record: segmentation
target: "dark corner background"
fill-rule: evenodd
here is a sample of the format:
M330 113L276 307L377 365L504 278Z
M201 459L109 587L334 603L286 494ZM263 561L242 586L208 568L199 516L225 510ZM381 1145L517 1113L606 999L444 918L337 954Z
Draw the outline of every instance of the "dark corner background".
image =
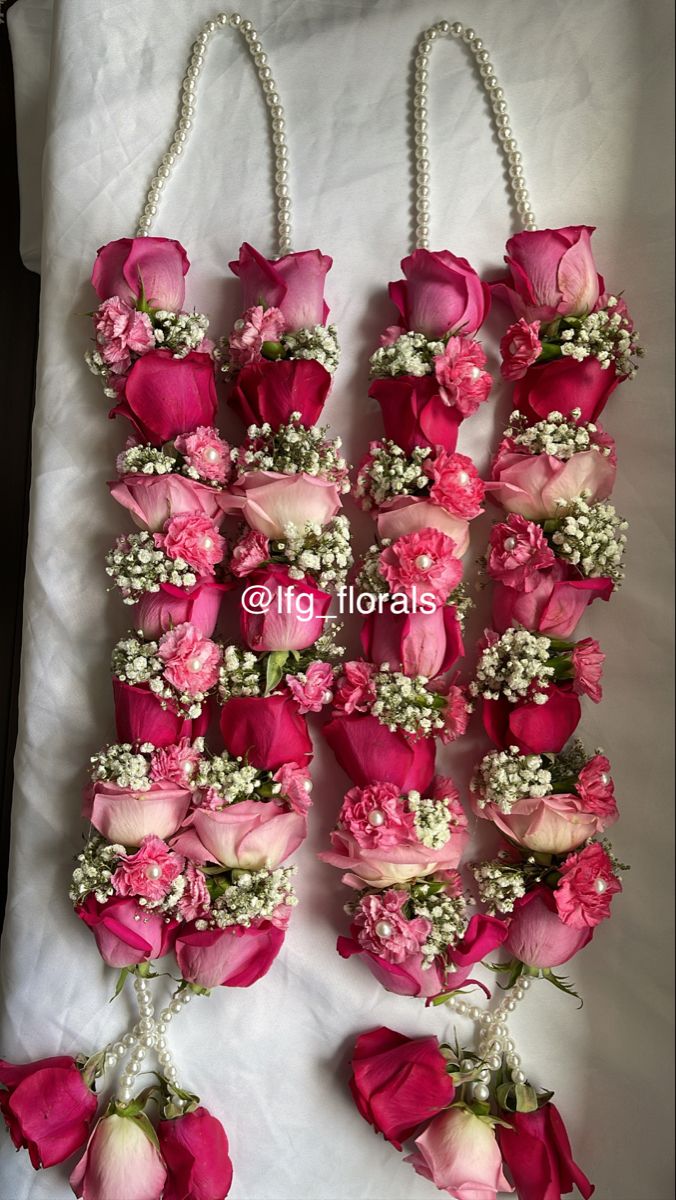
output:
M19 256L19 217L13 77L7 24L0 24L0 160L3 164L0 191L0 227L2 231L2 269L0 273L0 403L2 407L0 489L4 551L0 579L0 748L2 771L2 797L0 815L0 925L5 912L14 751L17 731L17 702L20 662L22 606L29 499L30 461L30 435L34 403L35 365L38 330L39 277L24 267ZM15 1L9 0L3 12Z

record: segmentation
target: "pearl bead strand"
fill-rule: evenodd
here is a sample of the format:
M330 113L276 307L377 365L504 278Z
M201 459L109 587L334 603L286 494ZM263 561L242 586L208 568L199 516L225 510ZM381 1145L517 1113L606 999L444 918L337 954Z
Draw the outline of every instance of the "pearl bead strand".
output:
M154 1049L163 1074L171 1086L177 1083L177 1072L165 1038L169 1023L192 998L192 992L179 985L167 1005L156 1017L148 981L140 977L135 977L134 983L139 1013L139 1019L129 1032L117 1041L105 1047L104 1070L112 1069L124 1059L129 1058L118 1080L117 1098L120 1103L126 1104L132 1099L135 1080L140 1073L149 1051Z
M193 43L186 71L181 86L181 101L179 121L171 137L167 151L163 156L151 181L137 226L136 237L149 236L158 208L161 195L178 163L190 136L196 111L196 100L198 80L205 63L207 48L214 34L221 28L231 28L241 35L251 56L269 113L274 156L274 167L278 253L282 256L291 252L291 204L288 181L288 152L284 110L280 102L278 90L257 32L250 21L242 18L239 13L221 13L206 22Z
M522 1069L520 1056L516 1053L514 1040L509 1037L507 1022L509 1017L524 998L533 983L531 978L522 976L492 1012L469 1003L459 996L450 997L446 1004L459 1015L463 1015L479 1024L479 1036L477 1046L477 1054L484 1067L477 1072L477 1081L473 1086L473 1097L480 1101L487 1100L490 1095L488 1085L492 1071L500 1070L503 1054L513 1083L525 1083L526 1076ZM474 1061L468 1060L461 1065L467 1070L471 1070L477 1066Z
M416 222L415 243L417 247L429 249L430 235L430 175L428 117L428 80L429 58L434 42L440 38L448 37L464 41L475 60L482 84L490 102L497 134L502 147L509 174L509 183L517 210L527 231L536 230L536 224L525 182L521 155L511 128L511 122L503 90L496 76L488 53L481 38L477 37L474 30L457 22L452 23L442 20L425 30L419 41L415 60L414 91L415 199Z

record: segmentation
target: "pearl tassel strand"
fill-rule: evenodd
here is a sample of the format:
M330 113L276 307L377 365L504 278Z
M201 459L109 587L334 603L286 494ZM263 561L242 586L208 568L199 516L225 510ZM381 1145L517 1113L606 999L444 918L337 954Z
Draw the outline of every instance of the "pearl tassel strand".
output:
M151 181L137 227L136 236L143 237L150 234L161 196L183 152L191 134L196 108L197 83L205 61L207 48L214 34L221 28L232 28L241 35L252 58L269 113L275 165L275 186L278 253L282 256L291 252L291 205L288 182L288 151L285 129L285 116L276 84L260 39L251 21L242 18L239 13L221 13L206 22L193 43L186 71L181 86L181 104L179 121L171 137L167 151L163 156Z
M477 1073L477 1081L473 1086L473 1097L479 1101L486 1101L490 1096L489 1084L492 1072L501 1069L503 1053L514 1084L523 1084L527 1079L522 1069L520 1056L516 1053L515 1044L509 1033L507 1022L510 1015L524 998L533 983L529 977L524 975L492 1011L482 1010L476 1005L469 1003L459 996L450 997L446 1004L459 1015L465 1015L479 1024L479 1034L477 1046L478 1057L484 1065ZM469 1059L460 1064L464 1070L474 1070L477 1064Z
M424 31L417 46L414 81L415 199L416 223L415 246L429 250L430 176L427 93L429 58L434 42L440 38L447 37L463 41L474 57L483 86L491 105L496 131L502 147L509 174L509 183L516 207L525 229L531 231L537 229L525 180L521 154L511 128L511 121L505 97L482 39L476 36L474 30L459 23L441 20Z
M124 1059L128 1060L118 1081L117 1098L123 1105L132 1099L134 1083L141 1070L149 1051L155 1050L163 1074L170 1085L176 1085L177 1073L166 1039L169 1024L192 998L192 992L178 985L166 1006L155 1016L154 1005L148 981L138 976L133 979L138 1006L139 1019L129 1031L117 1041L106 1046L104 1052L104 1070L112 1069Z

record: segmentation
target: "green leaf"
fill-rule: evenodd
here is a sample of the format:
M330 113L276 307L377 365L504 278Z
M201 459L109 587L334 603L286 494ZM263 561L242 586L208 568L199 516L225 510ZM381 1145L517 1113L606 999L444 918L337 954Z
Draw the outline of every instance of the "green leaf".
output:
M269 695L277 686L281 680L284 672L283 669L288 657L288 651L276 651L269 654L267 659L266 670L266 677L265 696Z
M148 1139L155 1147L159 1152L159 1140L156 1131L154 1127L145 1113L141 1112L133 1118L134 1122L140 1127Z
M526 1113L536 1111L538 1107L538 1098L534 1088L528 1084L520 1084L515 1084L515 1091L516 1111Z
M109 1003L110 1003L119 996L124 987L127 978L130 972L129 967L125 967L120 970L113 996L110 999Z
M574 989L568 980L562 976L558 976L549 968L542 970L542 977L550 982L559 990L579 1000L578 1008L583 1008L583 1001L579 994Z

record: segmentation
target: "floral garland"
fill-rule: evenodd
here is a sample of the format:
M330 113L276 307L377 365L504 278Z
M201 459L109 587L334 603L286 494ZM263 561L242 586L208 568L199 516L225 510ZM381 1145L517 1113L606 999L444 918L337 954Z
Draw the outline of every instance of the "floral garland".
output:
M267 973L282 946L295 898L289 858L307 836L312 746L305 717L331 700L337 646L324 632L325 611L352 562L340 495L350 486L339 445L316 427L339 355L322 292L331 260L314 250L268 261L246 243L232 267L242 286L244 313L218 350L206 337L207 317L184 311L187 254L177 241L149 236L111 242L98 252L92 278L100 303L93 316L95 347L86 360L114 403L109 416L126 418L134 431L119 456L110 492L137 528L119 537L104 561L109 580L131 611L130 632L116 644L111 659L116 739L92 756L82 812L91 827L73 871L70 893L76 914L91 930L104 963L119 971L116 996L131 979L138 1001L138 1019L129 1031L93 1054L46 1059L23 1066L0 1062L0 1104L16 1147L27 1147L34 1168L54 1166L86 1146L69 1179L75 1195L87 1200L224 1198L233 1180L227 1138L220 1121L180 1084L167 1041L169 1025L192 998L218 986L247 988ZM230 406L250 424L242 447L232 448L216 429L215 367L230 381ZM223 596L239 587L241 643L222 641ZM166 1007L155 1013L151 980L174 969L171 954L180 974ZM158 1059L153 1084L134 1092L148 1054ZM100 1110L97 1092L118 1065L117 1085ZM237 517L237 535L226 539L221 531L227 517ZM260 600L255 610L245 603L242 587Z
M577 1188L586 1200L595 1190L576 1163L552 1092L536 1089L527 1078L505 1021L537 977L577 995L556 970L588 944L622 888L620 864L602 834L618 817L610 764L601 748L590 753L574 736L581 717L581 696L600 702L604 655L594 638L576 639L576 626L594 599L608 600L622 579L626 524L610 502L616 471L615 441L595 423L615 387L634 374L641 345L624 302L606 293L592 257L589 226L519 233L507 243L508 278L490 286L495 298L510 301L516 318L501 341L502 375L515 382L512 415L484 485L455 447L458 425L489 392L475 333L486 313L485 288L463 259L419 249L401 264L407 280L389 286L404 325L388 331L372 361L371 390L383 411L387 440L373 443L356 476L355 497L376 516L379 541L368 553L361 575L389 597L429 589L437 606L431 614L369 616L361 638L368 661L346 665L325 735L354 785L345 797L325 861L341 868L356 897L345 907L351 916L350 937L337 940L341 956L359 955L386 990L447 1004L479 1024L476 1050L441 1043L433 1036L411 1039L384 1027L360 1035L353 1050L351 1089L359 1112L398 1149L411 1138L413 1169L456 1198L515 1191L526 1200L553 1200ZM477 515L484 493L504 509L481 563L482 580L492 584L492 623L480 642L474 675L465 691L446 674L463 651L459 631L465 601L457 556L468 544L458 525ZM434 777L434 735L446 741L464 731L468 707L477 707L493 745L476 767L469 796L475 817L492 822L502 841L493 858L467 863L467 883L459 871L468 840L468 821L452 780ZM500 961L483 963L502 977L505 996L491 1013L467 998L472 967L498 949ZM469 918L468 905L479 903L483 911Z

